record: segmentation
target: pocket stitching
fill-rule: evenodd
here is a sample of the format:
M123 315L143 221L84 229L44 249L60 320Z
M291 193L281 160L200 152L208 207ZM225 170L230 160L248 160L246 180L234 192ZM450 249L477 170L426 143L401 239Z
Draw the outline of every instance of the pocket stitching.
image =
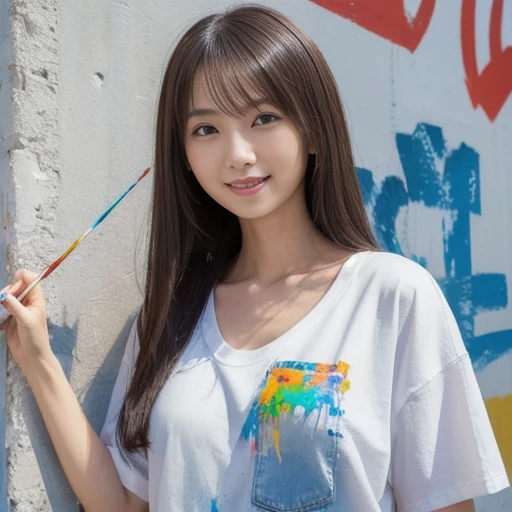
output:
M252 504L261 509L271 512L307 512L320 506L332 503L334 496L334 475L336 471L336 455L338 452L338 442L339 440L337 436L332 436L333 447L326 456L329 487L329 493L327 496L307 505L292 508L286 507L281 509L276 503L271 500L264 502L259 498L256 497L256 487L261 468L262 455L256 453L255 469L253 481L253 486L251 500ZM341 425L340 417L338 420Z

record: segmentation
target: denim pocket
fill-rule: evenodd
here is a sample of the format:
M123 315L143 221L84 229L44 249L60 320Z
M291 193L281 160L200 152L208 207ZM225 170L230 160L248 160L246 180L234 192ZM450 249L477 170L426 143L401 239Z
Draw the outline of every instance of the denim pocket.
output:
M347 378L348 364L341 362L331 365L325 364L283 361L277 363L269 370L260 394L252 409L248 419L252 430L255 461L252 502L260 510L275 512L302 512L319 510L333 502L335 490L335 473L339 441L341 437L342 395L349 385Z

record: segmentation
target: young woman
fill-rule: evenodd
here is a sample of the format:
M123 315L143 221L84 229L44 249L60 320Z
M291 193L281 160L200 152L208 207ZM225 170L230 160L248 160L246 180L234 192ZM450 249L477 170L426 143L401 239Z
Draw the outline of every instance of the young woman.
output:
M322 55L310 38L281 13L256 5L246 5L200 20L186 32L173 53L162 84L157 123L152 214L145 298L128 340L101 437L92 430L48 344L43 293L37 286L22 305L14 298L36 275L27 271L18 272L4 304L13 317L6 325L8 346L29 381L67 477L86 511L326 511L471 511L474 496L498 491L509 485L471 364L452 313L435 281L426 270L406 258L378 251L364 210L355 171L347 128L335 81Z

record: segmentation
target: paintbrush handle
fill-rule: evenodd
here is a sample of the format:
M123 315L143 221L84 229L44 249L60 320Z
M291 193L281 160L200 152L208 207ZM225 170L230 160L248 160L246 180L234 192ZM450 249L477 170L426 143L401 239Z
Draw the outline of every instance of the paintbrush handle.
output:
M63 254L41 273L23 292L17 299L21 302L36 285L43 279L44 279L54 271L80 243L84 239L89 235L93 228L89 228L86 232L73 243Z
M21 303L28 294L41 280L45 278L53 272L67 257L110 213L133 188L148 174L151 168L147 167L137 181L130 186L119 198L115 200L87 231L80 237L56 260L39 275L17 298ZM2 323L9 316L7 312L4 308L0 308L0 323Z
M30 283L27 287L17 298L19 302L22 302L34 287L42 280L46 270L40 274L35 280Z

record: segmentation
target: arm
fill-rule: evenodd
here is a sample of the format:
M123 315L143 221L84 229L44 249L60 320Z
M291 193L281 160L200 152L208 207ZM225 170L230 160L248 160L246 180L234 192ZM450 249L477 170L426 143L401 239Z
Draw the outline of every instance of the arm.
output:
M473 500L466 500L468 501L460 502L459 503L433 511L435 512L475 512L474 504Z
M141 512L149 510L147 503L124 488L109 451L89 423L58 361L50 347L46 318L46 304L39 284L28 294L23 305L15 298L37 275L27 271L20 271L15 274L16 285L7 287L9 294L3 305L12 316L0 329L5 329L7 343L11 353L26 377L36 400L61 465L73 490L87 512Z
M60 364L56 358L52 357L36 366L26 367L28 383L31 387L60 462L70 484L86 512L116 511L143 512L149 510L147 503L123 487L110 453L91 426L84 414L68 382Z

